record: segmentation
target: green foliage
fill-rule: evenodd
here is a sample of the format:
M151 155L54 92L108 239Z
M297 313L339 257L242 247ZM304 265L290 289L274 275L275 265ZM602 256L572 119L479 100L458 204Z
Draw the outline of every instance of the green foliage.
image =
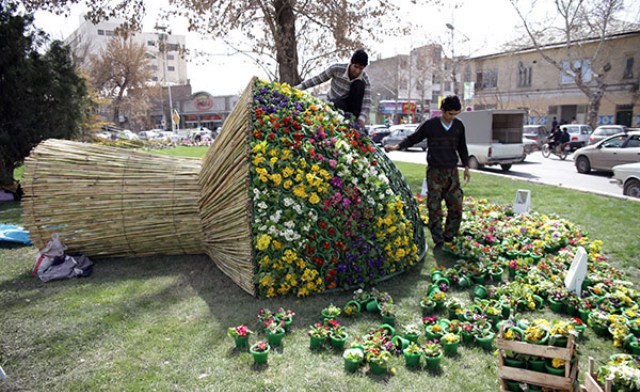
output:
M81 123L86 115L87 99L87 90L83 79L78 76L69 56L69 48L60 41L51 42L45 54L41 54L39 50L47 40L46 34L32 28L33 17L19 14L13 3L3 4L0 8L0 52L2 56L0 60L0 183L12 183L15 167L21 163L33 147L43 140L49 138L69 138L77 134Z

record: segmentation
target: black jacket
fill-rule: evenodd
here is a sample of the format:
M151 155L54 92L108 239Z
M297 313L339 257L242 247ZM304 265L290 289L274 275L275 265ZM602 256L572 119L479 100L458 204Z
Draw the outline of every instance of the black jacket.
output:
M458 156L464 166L468 168L469 158L466 142L464 125L459 119L454 119L448 132L442 124L440 117L436 117L422 123L415 132L404 139L400 144L400 150L409 147L427 138L427 162L430 167L439 168L455 168L458 164Z

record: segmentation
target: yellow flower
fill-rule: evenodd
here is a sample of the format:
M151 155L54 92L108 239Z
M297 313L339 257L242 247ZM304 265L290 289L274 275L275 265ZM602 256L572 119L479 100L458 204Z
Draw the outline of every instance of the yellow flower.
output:
M401 248L396 250L395 255L396 259L400 259L404 257L405 255L406 254L404 249Z
M271 241L271 237L266 234L262 234L258 236L257 241L257 246L258 250L265 250L269 245Z
M272 149L269 152L269 154L271 157L275 157L279 155L279 153L278 149Z
M272 298L276 296L276 293L274 288L272 287L270 287L267 292L267 298Z
M281 160L287 160L291 158L291 151L289 150L284 150L282 151Z
M270 158L270 163L272 166L276 164L278 162L278 158L277 157L274 157Z
M270 275L264 275L260 280L260 285L263 287L269 287L273 285L274 281L273 277Z
M312 204L316 204L320 202L320 198L318 196L314 191L309 198L309 202Z
M315 172L319 172L320 170L320 169L319 165L315 164L313 164L311 168L311 171L315 173Z
M281 175L276 173L271 175L271 179L273 182L275 187L278 187L280 184L282 180L282 176Z
M293 184L294 183L290 180L286 180L283 184L283 188L286 189L290 189Z
M261 154L257 154L254 158L252 162L254 166L259 166L263 161L264 163L264 156Z
M308 295L309 293L308 289L307 289L303 287L298 290L297 295L299 297L304 297Z
M293 194L300 198L306 198L307 196L304 185L300 184L293 188Z
M293 169L287 166L282 171L282 175L284 178L288 178L289 177L294 173Z
M565 365L565 361L559 358L554 358L552 361L552 367L557 368L559 368Z
M307 167L307 163L305 159L304 158L300 158L298 162L298 167L302 169L305 169Z
M272 244L274 247L274 249L278 250L282 248L282 244L278 241L273 239Z

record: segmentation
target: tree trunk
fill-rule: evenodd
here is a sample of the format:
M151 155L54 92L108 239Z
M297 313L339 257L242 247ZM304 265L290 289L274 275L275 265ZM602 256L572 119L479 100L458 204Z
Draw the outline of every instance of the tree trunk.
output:
M274 37L276 48L276 57L279 69L279 77L280 81L292 85L298 85L301 81L298 71L298 65L297 42L295 32L295 17L291 0L274 0L276 31Z

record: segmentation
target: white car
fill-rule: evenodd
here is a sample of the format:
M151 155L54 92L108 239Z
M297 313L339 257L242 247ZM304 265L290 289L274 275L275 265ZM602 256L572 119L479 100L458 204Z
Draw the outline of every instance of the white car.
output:
M618 165L613 167L613 173L614 173L612 182L616 183L623 188L623 194L631 197L640 198L640 162L633 163Z
M570 138L570 144L572 150L586 146L589 142L589 138L594 129L589 124L565 124L560 126L560 129L568 131Z

